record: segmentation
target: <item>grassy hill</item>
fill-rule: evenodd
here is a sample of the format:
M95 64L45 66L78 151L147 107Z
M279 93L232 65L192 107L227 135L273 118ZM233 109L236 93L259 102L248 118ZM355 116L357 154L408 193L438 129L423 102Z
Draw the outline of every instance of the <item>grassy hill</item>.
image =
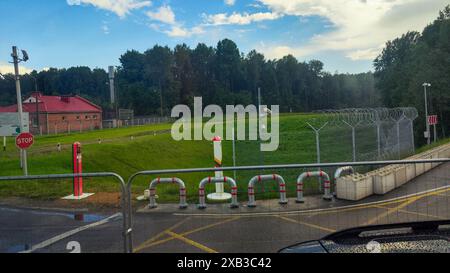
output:
M29 149L29 174L71 173L71 144L75 141L80 141L83 145L83 172L92 172L109 171L118 173L125 179L135 172L143 170L206 167L213 167L213 149L211 141L174 141L170 134L171 123L128 128L110 129L65 135L36 136L34 147ZM236 145L237 165L245 165L301 163L311 163L316 161L316 151L314 134L305 122L314 116L309 115L292 114L280 116L280 145L278 151L260 153L258 141L237 141ZM72 193L72 184L70 180L54 181L16 181L0 183L0 196L13 196L49 199L61 197ZM323 158L322 162L344 161L351 160L351 138L339 131L330 130L321 136ZM19 151L14 147L14 138L9 138L7 152L0 151L0 176L22 175L19 165ZM85 192L118 192L119 188L117 183L111 179L103 178L84 179ZM212 172L174 175L184 180L187 185L188 200L192 202L197 200L198 183L203 178L212 175ZM273 173L272 169L258 172L254 171L238 172L236 177L240 194L240 201L246 200L246 189L249 179L255 175L263 173ZM295 196L295 179L303 170L282 170L276 171L286 179L289 196ZM174 185L160 185L158 189L159 201L176 201L178 190ZM266 183L257 187L258 198L278 197L277 188L274 183ZM133 193L141 194L154 177L140 177L133 186ZM232 148L231 141L223 141L224 166L232 166ZM306 184L307 191L317 191L317 183L313 181ZM372 142L372 132L367 132L368 143ZM55 148L59 142L63 147L61 153ZM212 184L206 191L213 191ZM233 172L225 174L233 178ZM327 170L331 175L333 170Z

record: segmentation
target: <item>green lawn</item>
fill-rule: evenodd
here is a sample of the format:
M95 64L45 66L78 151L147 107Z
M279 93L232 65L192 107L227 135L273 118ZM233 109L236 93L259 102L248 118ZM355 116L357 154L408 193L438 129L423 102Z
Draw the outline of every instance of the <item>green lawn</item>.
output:
M71 173L71 142L80 141L83 145L83 172L92 172L109 171L118 173L125 179L135 172L143 170L203 167L213 167L213 149L211 141L174 141L168 131L172 124L160 124L127 128L111 129L66 135L55 135L36 137L34 146L30 149L28 162L30 174ZM248 165L294 163L311 163L316 161L314 133L304 123L311 115L291 114L280 116L280 145L278 151L259 153L259 143L252 141L240 141L236 142L237 165ZM0 183L0 196L13 196L46 199L54 199L70 194L72 190L71 180L54 181L16 181ZM320 139L324 144L332 141L333 145L324 145L322 162L347 161L351 153L351 139L338 130L331 130ZM20 175L18 151L14 146L14 139L9 137L7 152L0 152L0 176ZM118 183L108 178L96 178L94 179L85 179L85 192L119 192ZM213 173L196 173L175 175L186 181L188 198L190 202L196 201L199 180ZM247 183L252 176L262 173L272 173L271 169L258 172L254 171L237 172L237 178L239 193L239 198L242 202L247 199L246 194ZM178 189L173 185L160 185L158 188L159 202L178 200ZM303 170L282 170L277 172L286 179L289 196L295 196L295 179ZM272 198L278 196L276 184L268 182L257 187L258 198ZM139 177L133 187L133 193L142 194L153 177ZM231 141L223 141L224 166L232 166L232 148ZM307 192L317 192L317 181L312 181L306 184ZM56 149L57 142L65 145L60 153ZM372 133L367 131L367 141L372 142ZM212 191L214 186L210 185L206 191ZM233 178L233 171L225 174ZM98 138L102 138L102 144L97 143ZM327 170L331 176L333 170Z

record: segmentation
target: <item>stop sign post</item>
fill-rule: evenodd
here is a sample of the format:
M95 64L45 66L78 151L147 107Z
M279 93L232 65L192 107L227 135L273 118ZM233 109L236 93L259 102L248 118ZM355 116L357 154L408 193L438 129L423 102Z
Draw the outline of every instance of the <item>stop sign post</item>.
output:
M28 170L26 153L26 149L27 149L32 146L34 142L34 138L32 134L28 133L20 133L16 138L16 146L20 149L21 155L21 167L22 167L24 171L24 175L27 176L28 174Z
M20 149L24 150L27 149L33 145L34 141L34 136L30 133L20 133L16 138L16 146Z

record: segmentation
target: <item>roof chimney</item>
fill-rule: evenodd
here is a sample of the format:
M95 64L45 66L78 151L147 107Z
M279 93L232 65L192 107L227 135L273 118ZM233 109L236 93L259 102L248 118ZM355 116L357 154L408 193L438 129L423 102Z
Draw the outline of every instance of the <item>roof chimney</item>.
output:
M69 103L70 101L70 97L72 96L68 95L62 95L60 98L62 99L60 100L66 103Z

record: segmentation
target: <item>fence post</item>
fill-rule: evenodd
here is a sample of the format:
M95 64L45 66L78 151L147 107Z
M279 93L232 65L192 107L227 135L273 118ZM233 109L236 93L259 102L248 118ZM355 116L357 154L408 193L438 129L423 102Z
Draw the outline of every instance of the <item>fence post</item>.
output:
M413 120L409 120L410 122L410 133L412 149L412 154L415 154L415 146L414 133L413 124Z
M233 163L233 167L236 167L236 155L235 138L235 131L233 126L232 133L233 137L232 142L232 149ZM236 174L236 170L234 170L233 173L234 179L237 179Z
M353 162L356 162L356 144L355 127L352 126L352 154Z
M400 141L400 121L399 119L396 123L397 137L397 154L399 160L400 158L401 153L400 144L401 146Z
M329 122L325 122L323 126L318 129L317 129L309 123L307 121L307 123L311 129L315 132L316 143L316 147L317 163L321 163L320 148L320 132L328 123ZM322 183L322 179L320 177L319 180L319 185L320 191L323 191ZM319 167L318 171L320 172L321 170Z
M381 159L381 137L380 132L381 128L380 127L380 123L378 122L376 123L377 129L377 147L378 155L378 159Z
M345 121L342 121L346 124L351 128L352 132L352 158L353 162L356 162L356 134L355 127L359 125L359 121L357 124L351 124Z

